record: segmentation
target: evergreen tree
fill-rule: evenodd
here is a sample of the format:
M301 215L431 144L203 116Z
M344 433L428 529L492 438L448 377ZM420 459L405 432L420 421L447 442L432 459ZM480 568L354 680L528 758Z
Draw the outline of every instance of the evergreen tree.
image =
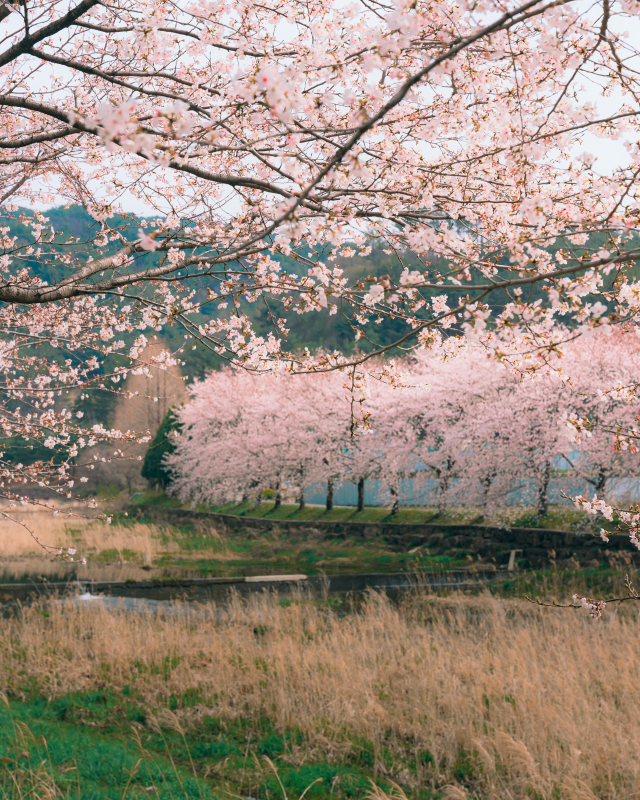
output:
M144 478L153 486L159 486L164 489L171 480L171 475L164 463L164 455L174 453L175 446L172 440L172 432L181 428L180 424L174 413L174 408L170 408L159 428L146 453L141 473Z

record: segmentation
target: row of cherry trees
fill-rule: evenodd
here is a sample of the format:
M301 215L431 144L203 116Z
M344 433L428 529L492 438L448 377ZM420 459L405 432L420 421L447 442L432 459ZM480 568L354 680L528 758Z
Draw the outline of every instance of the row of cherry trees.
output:
M256 376L242 371L217 371L193 386L191 402L178 412L182 427L169 463L173 476L172 490L183 499L198 502L220 502L239 495L258 498L264 489L274 489L279 504L281 485L286 481L300 488L300 503L304 505L304 489L314 482L327 481L327 507L333 504L333 484L338 480L354 481L359 486L359 506L363 504L365 479L378 479L386 488L386 500L397 511L402 478L413 478L414 490L437 484L437 501L441 509L452 501L488 507L500 503L518 486L533 489L539 514L546 514L552 470L562 468L600 497L605 497L610 478L633 475L638 458L627 448L613 446L615 431L633 426L638 405L625 387L637 381L640 370L640 341L635 335L603 334L574 342L557 368L531 378L501 368L478 349L470 348L453 359L421 352L405 365L412 375L413 385L401 389L375 379L355 392L370 425L368 432L352 429L353 391L345 374L337 372L299 377ZM589 426L576 441L573 419L589 420Z

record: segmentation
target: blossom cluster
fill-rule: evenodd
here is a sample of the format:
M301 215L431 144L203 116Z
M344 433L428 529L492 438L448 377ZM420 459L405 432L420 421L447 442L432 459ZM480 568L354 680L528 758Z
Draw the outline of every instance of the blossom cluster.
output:
M606 602L602 600L595 600L576 594L574 594L572 598L574 603L579 604L590 613L591 617L595 619L601 618L602 613L606 606Z

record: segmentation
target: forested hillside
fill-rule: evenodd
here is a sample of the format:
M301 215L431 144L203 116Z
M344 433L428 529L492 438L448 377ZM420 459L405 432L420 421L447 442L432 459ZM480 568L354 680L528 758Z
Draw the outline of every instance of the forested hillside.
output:
M44 214L48 220L47 226L56 230L55 240L40 247L42 252L38 258L33 254L24 256L25 264L50 283L65 277L64 267L59 260L50 257L50 249L55 242L56 248L79 249L93 238L99 225L82 207L77 206L49 208ZM304 344L311 349L338 350L348 353L354 352L356 345L350 323L351 313L330 317L328 311L299 315L290 322L285 348L296 351ZM368 275L378 277L386 274L398 281L404 267L425 270L418 260L410 254L399 255L389 250L384 242L372 242L371 252L367 257L355 256L346 258L331 265L343 269L345 276L352 280L356 276ZM403 320L391 320L384 318L356 346L366 353L375 347L390 343L411 329ZM260 333L265 336L274 328L269 316L282 316L277 304L263 298L253 303L245 302L240 309L256 322ZM190 379L203 376L207 370L218 367L221 362L216 354L196 343L196 350L190 350L185 356L185 371ZM23 208L12 214L3 213L0 220L5 225L27 245L34 240L28 222L35 213ZM117 216L110 219L110 225L116 226L127 240L134 239L143 220L132 217ZM295 259L276 254L273 258L280 262L285 270L298 274L305 271ZM163 332L165 339L177 343L184 333L178 325ZM216 311L204 303L199 310L205 319ZM150 253L138 258L141 267L145 261L151 261L156 257ZM115 249L116 244L112 243L99 251L103 254ZM318 253L317 260L324 261L323 253ZM203 302L206 298L197 294L196 299ZM183 221L183 226L188 226L188 221Z

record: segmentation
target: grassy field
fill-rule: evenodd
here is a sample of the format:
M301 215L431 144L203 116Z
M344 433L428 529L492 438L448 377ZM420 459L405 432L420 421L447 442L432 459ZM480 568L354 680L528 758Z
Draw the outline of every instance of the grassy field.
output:
M9 696L8 709L0 707L0 745L3 797L76 797L95 800L127 796L281 798L297 800L307 787L310 800L365 797L374 783L389 797L398 785L407 798L498 798L506 800L620 800L636 796L640 788L640 693L637 686L638 610L607 609L604 619L595 623L578 611L539 608L525 602L486 597L413 595L397 606L373 594L356 610L346 615L304 597L286 604L268 596L212 614L193 606L157 615L113 614L93 605L32 606L0 627L0 682ZM55 789L27 794L36 770Z
M373 593L355 601L327 598L262 596L220 608L184 604L156 614L132 614L82 602L35 604L4 618L0 630L0 768L0 798L118 800L125 798L242 798L246 800L351 800L622 800L640 795L640 693L637 688L638 608L613 606L595 623L580 611L540 608L522 599L528 594L567 601L573 591L607 597L623 593L623 574L602 563L600 568L576 571L551 570L509 575L490 589L439 597L418 592L395 604ZM434 570L470 564L464 552L433 557L421 547L397 553L382 540L327 540L319 533L260 532L248 525L244 534L221 536L206 519L171 528L117 515L113 524L24 510L25 522L48 544L73 549L90 560L84 571L112 570L114 577L145 577L163 570L199 575ZM31 566L44 576L60 569L60 561L38 559L38 546L23 526L0 521L0 565ZM335 509L342 519L380 519L385 510ZM560 509L547 528L583 524L571 509ZM404 509L398 521L428 521L428 509ZM306 509L310 519L323 518L322 509ZM234 510L270 514L267 506ZM284 507L281 515L300 513Z

